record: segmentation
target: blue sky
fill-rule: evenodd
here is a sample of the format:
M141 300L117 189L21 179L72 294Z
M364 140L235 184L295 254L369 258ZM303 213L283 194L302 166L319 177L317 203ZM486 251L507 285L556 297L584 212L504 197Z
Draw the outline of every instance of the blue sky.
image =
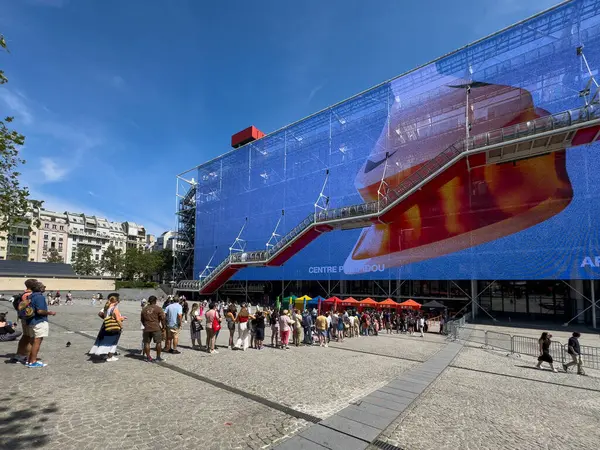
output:
M26 135L24 181L36 198L45 200L47 209L81 211L115 220L132 220L143 224L154 234L175 227L175 175L228 150L232 134L252 124L267 133L555 4L556 0L424 0L416 2L396 0L216 1L94 0L1 0L0 32L6 37L12 53L0 55L0 66L9 78L9 84L0 87L0 115L15 115L14 127Z

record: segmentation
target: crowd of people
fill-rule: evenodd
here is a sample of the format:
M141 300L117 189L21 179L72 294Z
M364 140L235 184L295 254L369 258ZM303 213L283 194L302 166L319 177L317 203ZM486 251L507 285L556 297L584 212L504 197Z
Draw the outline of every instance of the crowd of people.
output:
M311 309L254 308L244 303L239 307L231 302L195 302L190 306L185 296L170 296L159 300L155 295L142 300L140 318L142 333L141 349L146 362L164 362L163 352L179 355L179 337L185 323L190 322L189 331L193 350L205 350L210 354L218 353L216 341L224 325L228 336L228 349L245 351L250 348L260 350L264 348L265 328L270 327L271 334L270 341L271 347L288 350L290 346L311 345L317 343L322 347L327 347L330 341L342 342L349 338L376 336L384 331L388 334L395 333L418 334L423 338L430 324L427 316L420 311L408 310L396 311L358 310L326 311ZM22 331L17 330L18 323L7 322L6 313L0 313L0 342L19 339L16 355L11 359L32 368L43 367L47 365L37 357L44 338L48 336L48 317L57 314L47 309L50 304L60 305L60 292L44 295L46 287L36 279L30 279L25 282L25 291L13 298L13 305L17 313ZM89 355L93 357L103 357L108 362L118 361L118 345L126 318L119 311L119 293L111 293L98 315L102 321L99 332ZM571 366L577 366L578 374L584 375L579 338L581 334L574 332L568 342L568 353L572 361L562 366L566 373ZM552 346L552 335L544 331L538 341L539 353L537 368L541 369L543 363L548 363L552 372L557 372L550 350ZM444 332L444 316L439 318L440 332ZM156 357L151 357L151 343L155 345ZM67 295L67 304L73 302L70 291ZM93 300L102 299L101 294Z

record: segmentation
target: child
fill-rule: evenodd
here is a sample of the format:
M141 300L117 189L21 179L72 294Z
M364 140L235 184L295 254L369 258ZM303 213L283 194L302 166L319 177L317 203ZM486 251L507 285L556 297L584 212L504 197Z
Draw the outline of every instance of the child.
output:
M255 340L256 348L260 351L263 347L264 336L265 322L264 317L262 311L257 311L255 318L251 321L251 325L255 332Z

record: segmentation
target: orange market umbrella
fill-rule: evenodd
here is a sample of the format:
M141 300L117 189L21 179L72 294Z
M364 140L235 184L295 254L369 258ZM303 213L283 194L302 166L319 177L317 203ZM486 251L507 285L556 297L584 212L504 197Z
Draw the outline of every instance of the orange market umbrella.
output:
M367 307L375 307L379 304L377 302L370 298L367 298L359 302L360 306Z
M346 306L350 306L359 305L360 303L352 297L350 297L343 300L341 301L342 305Z
M400 307L402 308L419 309L421 308L421 304L420 304L415 301L411 299L409 299L399 304Z
M399 306L399 304L393 300L389 298L379 303L378 304L379 307L391 308L395 308Z

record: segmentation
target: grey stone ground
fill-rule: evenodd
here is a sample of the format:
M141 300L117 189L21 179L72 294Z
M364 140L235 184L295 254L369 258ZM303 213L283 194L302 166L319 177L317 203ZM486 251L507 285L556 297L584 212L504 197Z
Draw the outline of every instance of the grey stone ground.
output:
M415 368L446 344L440 336L428 335L424 338L398 335L353 339L331 344L330 348L302 347L288 350L232 351L222 348L217 356L190 350L189 330L182 332L182 354L170 356L165 366L145 364L135 355L122 355L116 363L92 363L86 355L94 340L73 332L82 332L94 338L100 325L96 309L81 301L74 306L54 308L60 313L52 319L51 335L43 344L42 355L49 366L43 369L28 369L20 365L0 363L0 448L22 449L39 447L68 449L113 448L264 448L278 444L306 429L314 421L328 417L408 371ZM473 347L465 347L447 370L378 438L405 449L472 448L508 449L593 448L597 441L597 425L600 421L600 374L592 370L585 379L572 374L554 374L530 369L535 359L508 357L503 353ZM123 347L137 350L141 345L138 303L123 303L120 310L130 318L120 343ZM0 342L0 355L12 354L17 344ZM218 344L226 347L228 333L221 331ZM0 311L10 310L8 303L0 304Z

